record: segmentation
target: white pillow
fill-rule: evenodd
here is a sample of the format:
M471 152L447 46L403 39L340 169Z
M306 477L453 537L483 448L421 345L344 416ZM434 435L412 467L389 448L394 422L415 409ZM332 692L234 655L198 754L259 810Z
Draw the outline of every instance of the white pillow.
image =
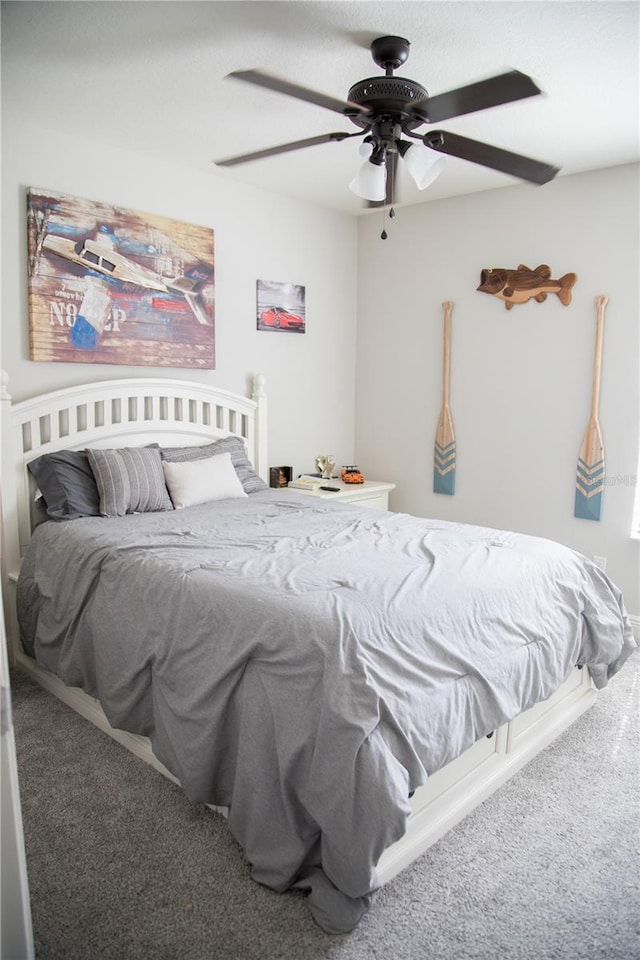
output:
M192 505L213 501L247 496L234 467L229 452L205 459L194 461L173 462L163 461L162 464L168 489L175 508L179 509Z

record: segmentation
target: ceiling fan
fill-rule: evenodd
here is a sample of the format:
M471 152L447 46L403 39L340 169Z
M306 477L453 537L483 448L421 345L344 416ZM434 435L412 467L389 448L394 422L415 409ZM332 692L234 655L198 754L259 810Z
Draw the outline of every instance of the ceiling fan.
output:
M385 75L360 80L351 87L344 101L257 70L234 71L228 77L288 95L342 114L361 129L355 132L334 132L296 141L217 161L217 166L230 166L324 143L362 136L361 154L367 159L349 186L351 190L374 206L393 204L395 200L398 159L402 159L419 188L424 189L437 177L444 162L444 156L436 158L403 136L420 142L431 151L464 159L539 185L551 181L560 168L482 142L442 130L415 132L418 127L537 95L541 92L532 79L519 71L514 70L433 96L419 82L394 76L394 72L409 58L409 40L395 36L383 36L371 42L371 54L375 63L385 70Z

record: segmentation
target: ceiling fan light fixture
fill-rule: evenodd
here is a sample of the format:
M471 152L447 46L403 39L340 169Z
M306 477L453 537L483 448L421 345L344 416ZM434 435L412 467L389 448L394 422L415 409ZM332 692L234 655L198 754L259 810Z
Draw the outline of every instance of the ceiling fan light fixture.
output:
M423 190L432 184L443 171L446 161L444 156L435 157L418 144L410 144L402 154L406 168L419 189Z
M360 168L358 172L349 185L349 189L355 194L363 199L374 201L384 201L386 194L386 163L377 164L367 160Z

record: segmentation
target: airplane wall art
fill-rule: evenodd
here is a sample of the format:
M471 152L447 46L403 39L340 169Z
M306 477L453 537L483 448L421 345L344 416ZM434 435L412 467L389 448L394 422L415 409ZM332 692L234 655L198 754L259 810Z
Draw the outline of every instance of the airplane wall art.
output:
M215 369L214 276L214 233L211 228L33 188L27 194L29 286L30 359L40 361L99 363Z

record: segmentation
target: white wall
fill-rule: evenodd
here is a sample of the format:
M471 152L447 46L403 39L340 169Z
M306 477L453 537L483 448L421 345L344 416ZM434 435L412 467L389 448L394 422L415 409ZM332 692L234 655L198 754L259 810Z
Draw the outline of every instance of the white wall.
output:
M608 557L610 573L624 591L630 611L638 615L638 543L628 539L638 452L638 167L632 166L561 178L542 188L519 186L400 209L383 242L377 213L355 221L341 214L237 184L213 171L210 177L176 168L157 159L100 147L55 131L37 129L6 109L3 115L1 364L8 371L14 400L70 383L149 373L149 368L32 362L28 359L25 188L42 187L211 226L215 230L217 368L204 378L227 389L247 392L252 372L266 373L270 403L270 463L291 463L297 472L310 468L317 453L334 453L339 464L355 460L369 477L396 481L391 506L408 512L520 530L557 539L584 552ZM608 294L600 417L606 446L608 480L601 523L573 518L576 457L589 414L596 294ZM548 262L555 277L572 270L579 274L572 305L564 308L553 294L543 305L532 301L507 312L499 300L476 291L482 267L513 266ZM459 446L455 497L432 494L432 447L440 402L442 331L442 300L453 299L452 405ZM255 329L255 281L261 277L306 285L308 331L304 336L260 332ZM152 373L198 379L202 372L157 367Z
M630 614L640 615L638 542L629 540L640 431L639 402L638 166L632 165L557 179L541 188L524 185L399 209L395 219L387 222L388 240L380 240L381 217L369 216L360 220L356 414L356 461L368 476L396 481L398 487L391 499L391 508L416 514L517 530L562 541L586 554L608 557L608 572L623 590ZM590 413L596 310L595 297L607 294L600 414L607 459L607 481L601 522L575 519L573 513L577 455ZM563 306L553 294L542 304L532 300L509 311L499 299L476 291L482 267L516 267L549 264L554 279L571 270L579 275L571 305ZM442 301L454 301L452 321L451 400L458 448L455 496L432 493L433 444L441 399L442 365Z
M354 380L356 309L356 223L351 217L240 185L212 168L210 177L168 165L161 159L126 153L21 122L28 111L15 104L13 112L4 111L2 138L2 367L8 371L10 392L15 401L42 391L92 380L151 375L204 380L243 394L250 390L250 374L265 373L269 398L269 463L291 465L299 472L312 469L316 454L333 453L340 464L353 459ZM185 369L35 362L29 360L27 291L26 188L39 187L213 227L215 235L217 369L205 372ZM256 279L290 282L306 286L306 334L256 331Z

